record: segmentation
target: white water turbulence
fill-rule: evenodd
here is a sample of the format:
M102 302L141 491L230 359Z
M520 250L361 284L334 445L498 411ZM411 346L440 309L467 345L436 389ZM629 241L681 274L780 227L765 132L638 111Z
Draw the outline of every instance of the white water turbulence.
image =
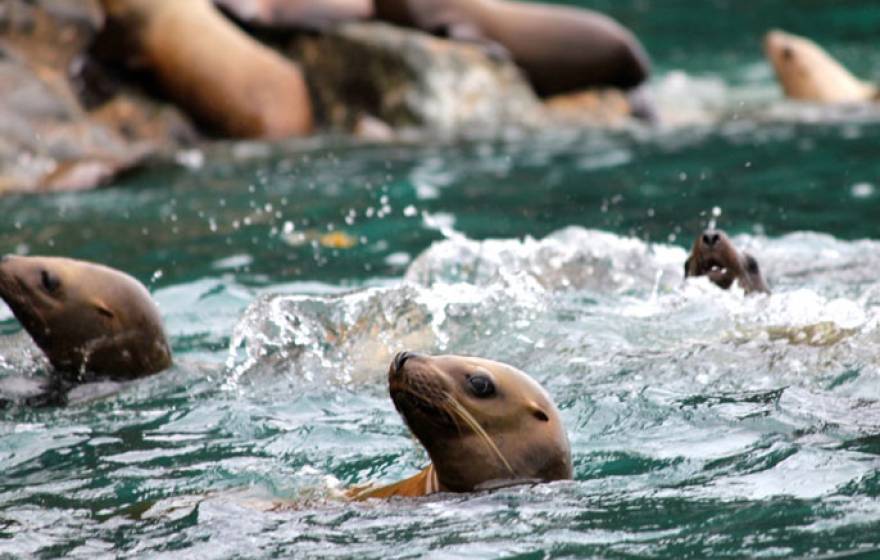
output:
M724 291L703 278L683 280L684 249L570 226L541 239L476 241L460 238L437 242L412 262L402 282L333 296L265 295L250 306L235 329L228 360L231 385L265 371L291 376L307 383L379 383L394 352L404 350L481 355L515 364L551 386L573 384L586 388L609 383L633 387L658 386L681 394L772 390L793 385L851 395L878 394L880 283L873 275L880 260L880 244L867 241L847 242L816 234L791 234L775 240L741 235L732 241L757 258L774 293L746 296L739 287Z

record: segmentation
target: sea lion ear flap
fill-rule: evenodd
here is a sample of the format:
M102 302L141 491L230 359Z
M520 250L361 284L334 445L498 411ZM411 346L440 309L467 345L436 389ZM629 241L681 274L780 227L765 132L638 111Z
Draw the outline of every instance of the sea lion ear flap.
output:
M528 406L531 413L534 417L540 421L545 422L549 422L549 416L543 411L544 410L532 401Z
M102 301L98 299L92 301L93 306L98 313L103 316L109 319L115 318L115 315L111 309Z
M689 275L689 270L691 262L693 257L689 256L686 260L684 264L684 275L686 279Z

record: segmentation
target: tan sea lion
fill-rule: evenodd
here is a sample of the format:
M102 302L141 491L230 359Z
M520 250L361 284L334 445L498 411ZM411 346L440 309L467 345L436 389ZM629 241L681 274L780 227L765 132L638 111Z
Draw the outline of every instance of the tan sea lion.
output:
M594 11L568 6L501 0L374 0L375 17L388 22L420 29L457 40L484 42L501 46L526 73L537 93L545 97L601 85L630 89L646 80L650 72L650 63L644 48L630 31L612 19Z
M131 276L111 268L87 262L57 257L4 256L0 261L0 295L26 330L46 355L57 372L67 379L75 381L90 375L112 380L129 380L158 372L171 366L171 353L157 308L145 287Z
M506 364L479 358L448 355L434 357L405 352L395 356L389 369L389 391L395 406L412 432L429 453L431 464L414 476L389 486L373 489L354 488L348 496L355 499L422 496L437 492L467 492L525 482L542 482L572 478L572 463L569 443L556 406L541 386L526 374Z
M337 23L368 19L372 14L372 0L214 0L215 4L231 12L236 18L246 22L268 27L284 27L320 30Z
M764 46L765 53L773 67L786 95L794 99L827 103L844 103L874 101L878 96L877 88L858 79L814 42L808 39L778 30L772 30L765 35Z
M726 234L720 230L705 230L694 242L691 254L686 261L684 267L686 277L707 275L712 282L724 289L728 289L736 280L746 293L758 292L769 293L770 291L762 275L757 261L749 254L738 251Z
M222 134L237 137L258 137L275 138L307 134L312 131L313 121L311 101L302 72L296 64L250 37L223 16L209 0L101 0L113 29L126 38L126 45L134 51L129 58L153 73L163 91L207 127Z

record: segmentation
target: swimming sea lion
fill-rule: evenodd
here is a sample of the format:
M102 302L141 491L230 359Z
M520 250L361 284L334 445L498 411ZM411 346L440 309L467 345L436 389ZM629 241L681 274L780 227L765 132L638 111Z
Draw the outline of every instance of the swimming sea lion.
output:
M372 14L372 0L214 0L215 4L229 11L237 18L243 21L269 27L285 27L320 30L337 23L368 19Z
M312 131L313 121L311 101L302 72L296 64L250 37L228 20L207 0L101 0L110 22L126 39L126 45L132 52L129 59L151 71L164 92L210 129L228 136L275 138L307 134Z
M720 230L705 230L694 242L691 254L686 261L684 267L686 277L707 275L712 282L724 289L728 289L736 280L746 293L758 292L769 293L770 291L761 273L757 261L749 254L739 252L724 232Z
M808 39L777 30L773 30L767 33L764 39L764 50L773 67L786 95L794 99L830 103L862 102L875 100L879 97L877 88L858 79L814 42Z
M58 257L3 256L0 260L0 296L8 305L15 316L48 358L55 370L69 380L78 380L89 374L111 380L128 380L158 372L171 366L171 353L157 308L145 287L129 275L98 264Z
M569 443L556 406L541 386L526 374L506 364L479 358L448 355L434 357L406 352L395 355L389 370L389 389L391 398L410 429L428 452L432 463L415 476L379 489L353 489L348 495L355 499L422 496L437 492L467 492L498 487L519 482L542 482L572 478L572 463Z
M644 48L630 31L612 19L594 11L567 6L500 0L374 0L374 10L376 18L396 24L413 27L457 40L487 42L501 46L526 73L537 93L545 97L601 85L630 89L646 80L650 72L650 63Z

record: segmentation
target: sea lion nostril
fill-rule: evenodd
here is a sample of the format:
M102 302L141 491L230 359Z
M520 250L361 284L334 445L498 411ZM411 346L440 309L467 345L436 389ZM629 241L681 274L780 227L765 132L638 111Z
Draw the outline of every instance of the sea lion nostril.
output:
M715 233L710 236L710 240L711 245L715 245L719 240L719 235L716 233Z
M703 233L702 236L702 242L706 245L712 247L718 242L720 237L718 233L710 230Z

